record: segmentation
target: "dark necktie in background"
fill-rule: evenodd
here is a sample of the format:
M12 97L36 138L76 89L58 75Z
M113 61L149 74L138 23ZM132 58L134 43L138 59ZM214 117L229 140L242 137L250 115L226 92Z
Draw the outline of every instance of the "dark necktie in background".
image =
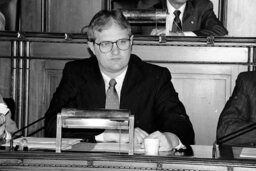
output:
M116 83L117 84L115 79L111 79L109 83L109 87L106 94L106 99L105 108L108 109L119 109L119 100L117 92L115 88Z
M173 19L172 32L182 32L182 28L181 21L179 17L181 13L179 10L175 10L173 13L175 16L174 21Z

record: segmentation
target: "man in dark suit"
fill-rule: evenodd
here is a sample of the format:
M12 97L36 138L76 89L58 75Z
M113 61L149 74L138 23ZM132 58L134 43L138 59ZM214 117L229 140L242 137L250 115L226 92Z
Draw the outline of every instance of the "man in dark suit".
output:
M250 125L254 123L256 124L256 72L254 71L252 72L246 72L240 73L237 79L235 87L231 97L227 102L220 116L217 128L217 140L227 135ZM256 143L256 129L255 129L243 134L224 143L230 145L236 145L249 146Z
M181 142L184 144L194 144L194 133L192 125L185 111L183 104L179 101L178 96L171 82L171 75L167 68L165 68L143 62L140 58L135 55L131 54L133 38L130 25L120 11L110 11L102 10L95 15L91 21L88 30L88 46L94 55L87 59L79 60L67 63L65 66L60 84L55 92L49 108L46 114L47 118L45 123L46 129L46 136L55 136L56 124L56 115L63 107L84 108L105 108L106 97L106 93L109 86L109 82L113 77L117 83L115 87L119 98L120 109L128 109L135 117L135 139L138 143L142 143L145 137L152 137L160 139L160 146L170 148L178 146ZM64 136L69 137L85 137L89 135L84 130L78 130L69 132L65 129ZM113 133L104 131L103 135L108 141L118 140L117 136ZM47 117L50 115L54 117Z
M160 2L156 4L155 0L150 8L157 9L162 9L167 10L168 13L166 23L166 27L164 28L153 29L151 33L153 35L157 35L164 34L172 36L223 36L228 34L228 32L221 22L217 18L213 10L213 3L209 0L157 0ZM175 9L180 11L179 17L181 21L181 29L178 31L172 31L173 21L175 17L174 13ZM143 4L147 4L148 7L149 5L146 0L142 0L139 4L138 8L143 8Z

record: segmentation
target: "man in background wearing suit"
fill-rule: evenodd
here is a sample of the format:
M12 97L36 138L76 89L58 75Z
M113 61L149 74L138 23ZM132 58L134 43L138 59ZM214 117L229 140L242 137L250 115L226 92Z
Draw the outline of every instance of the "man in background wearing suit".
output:
M119 109L129 109L135 118L135 143L141 144L144 138L151 137L160 139L160 149L170 149L178 147L182 144L194 144L194 131L191 123L183 105L180 101L171 81L171 77L169 69L147 63L142 61L138 56L131 54L133 38L130 25L120 11L112 11L102 10L94 16L89 25L88 32L88 45L93 54L90 58L86 59L69 62L65 65L61 81L53 97L46 115L45 130L47 136L56 136L56 114L64 107L80 108L85 109L105 108L106 98L106 93L108 90L110 80L115 79L116 81L115 89L117 93L119 101ZM107 130L96 137L96 140L111 141L118 141L118 133ZM66 129L63 136L70 137L78 137L82 138L88 136L88 132L84 130L73 130L69 131Z
M240 73L236 81L236 85L230 98L227 102L221 114L218 122L217 131L217 140L240 129L242 129L252 124L256 124L256 71L251 72L246 72ZM255 145L256 141L256 128L250 131L228 141L223 144L231 145L246 146Z
M138 3L138 8L145 9L144 5L149 9L162 9L167 10L168 13L166 23L166 28L158 28L151 31L151 35L158 35L163 34L171 36L223 36L228 34L228 32L221 22L217 18L213 10L213 3L209 0L157 0L151 1L151 5L145 0L139 0L142 1ZM174 11L178 10L180 14L179 13L179 18L181 22L180 30L172 30L174 24L178 22L173 22L175 17Z

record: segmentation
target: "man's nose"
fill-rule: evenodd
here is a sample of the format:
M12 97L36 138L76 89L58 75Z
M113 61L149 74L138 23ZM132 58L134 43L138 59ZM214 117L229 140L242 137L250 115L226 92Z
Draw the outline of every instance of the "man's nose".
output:
M120 51L119 46L118 48L117 43L113 43L112 52L114 54L118 54Z

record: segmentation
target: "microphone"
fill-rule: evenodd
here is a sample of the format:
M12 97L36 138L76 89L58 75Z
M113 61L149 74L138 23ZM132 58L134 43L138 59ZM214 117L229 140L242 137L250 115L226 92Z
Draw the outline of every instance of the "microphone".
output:
M23 135L16 135L19 133L33 125L47 118L47 116L44 116L35 121L25 126L20 129L19 129L13 133L12 134L10 141L10 151L13 151L13 142L14 138L18 138L22 136Z
M249 132L255 129L256 129L256 123L251 123L253 124L250 124L239 129L226 135L215 140L213 144L212 155L213 158L216 158L217 146L229 141L240 136Z

